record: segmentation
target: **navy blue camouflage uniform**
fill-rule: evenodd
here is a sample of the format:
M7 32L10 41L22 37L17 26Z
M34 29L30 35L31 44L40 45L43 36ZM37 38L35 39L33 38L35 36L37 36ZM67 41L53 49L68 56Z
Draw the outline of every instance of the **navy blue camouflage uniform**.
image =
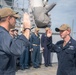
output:
M56 45L52 45L54 44L47 46L50 48L51 46L52 49L50 50L57 53L58 61L58 66L57 75L76 75L76 41L75 40L71 38L69 42L63 47L63 43L64 41L63 40L56 43Z
M20 60L20 67L23 71L23 69L28 69L29 67L29 50L28 46L22 54L21 53Z
M0 26L0 75L15 75L15 66L16 68L15 56L18 56L22 54L20 53L24 53L23 52L28 45L29 45L29 41L26 39L24 35L21 35L19 36L15 39L12 38L9 33L6 29Z
M51 53L47 46L47 45L49 42L49 40L51 45L52 41L52 37L48 38L45 33L43 35L42 33L41 42L41 47L44 47L43 52L44 59L44 63L46 67L51 66Z
M32 59L33 67L36 68L40 66L40 38L39 33L37 37L37 35L34 34L36 33L32 33L31 36L30 41L32 45L33 50L32 55Z

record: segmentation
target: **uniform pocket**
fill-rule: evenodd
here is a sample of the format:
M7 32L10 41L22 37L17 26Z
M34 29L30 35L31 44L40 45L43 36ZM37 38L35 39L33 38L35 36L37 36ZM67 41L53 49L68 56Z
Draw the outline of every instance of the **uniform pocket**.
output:
M65 51L67 55L68 59L68 60L73 61L74 61L75 54L75 50L69 50L69 49Z
M75 52L75 50L72 50L68 49L64 51L68 54L74 54Z

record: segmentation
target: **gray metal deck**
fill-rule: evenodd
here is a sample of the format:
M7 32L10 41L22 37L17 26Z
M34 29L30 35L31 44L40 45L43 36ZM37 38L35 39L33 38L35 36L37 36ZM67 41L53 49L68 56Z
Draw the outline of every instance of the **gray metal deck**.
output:
M30 69L22 70L18 70L16 73L16 75L56 75L57 65L58 64L53 64L53 66L51 67L46 67L43 65L41 65L41 68L38 68L36 69L32 67Z

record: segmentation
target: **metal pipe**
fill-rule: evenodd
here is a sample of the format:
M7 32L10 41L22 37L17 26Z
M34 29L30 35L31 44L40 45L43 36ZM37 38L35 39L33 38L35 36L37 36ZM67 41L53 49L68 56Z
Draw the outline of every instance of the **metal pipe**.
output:
M51 10L53 9L56 4L57 3L54 3L45 7L46 9L45 13L47 13Z

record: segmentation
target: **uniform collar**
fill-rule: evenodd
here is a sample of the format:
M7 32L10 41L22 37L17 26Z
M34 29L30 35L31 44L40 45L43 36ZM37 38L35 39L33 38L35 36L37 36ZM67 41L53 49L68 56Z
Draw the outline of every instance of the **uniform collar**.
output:
M70 46L72 43L73 38L71 37L68 43L69 43Z
M1 30L2 28L3 30L8 32L9 33L9 31L7 31L4 27L0 26Z
M65 49L69 47L72 43L72 37L71 37L67 44L62 48Z

